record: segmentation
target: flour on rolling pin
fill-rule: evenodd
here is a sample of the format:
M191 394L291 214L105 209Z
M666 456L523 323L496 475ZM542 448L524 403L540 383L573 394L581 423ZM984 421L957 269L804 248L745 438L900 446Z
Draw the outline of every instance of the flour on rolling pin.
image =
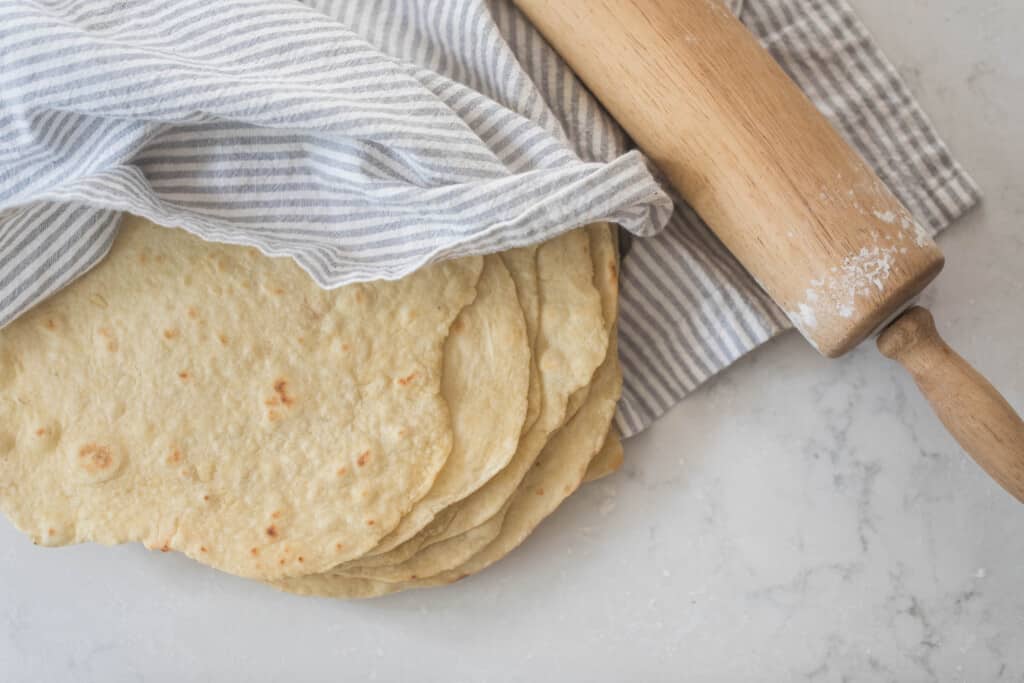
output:
M912 216L906 208L891 202L888 188L875 177L870 181L845 190L824 189L817 195L821 203L857 214L865 219L860 247L856 247L828 268L827 274L811 277L803 291L803 299L784 312L816 348L814 332L818 327L822 313L848 320L856 317L858 297L868 303L875 297L883 294L901 259L912 248L936 248L930 235ZM842 175L837 175L837 185L843 181Z

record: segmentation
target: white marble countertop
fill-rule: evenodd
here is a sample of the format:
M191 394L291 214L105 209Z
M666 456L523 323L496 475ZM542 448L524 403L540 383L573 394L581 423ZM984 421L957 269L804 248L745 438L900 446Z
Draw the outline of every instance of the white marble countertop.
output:
M0 521L0 681L380 680L743 681L1024 681L1024 507L1014 502L963 456L898 369L867 347L840 361L824 361L792 334L747 358L628 445L624 471L577 494L515 554L484 574L451 587L359 603L300 599L209 571L181 557L148 553L139 547L38 549ZM1016 0L854 0L864 17L954 149L985 190L987 203L941 238L950 261L927 297L948 340L996 381L1013 404L1024 408L1024 46L1024 4Z

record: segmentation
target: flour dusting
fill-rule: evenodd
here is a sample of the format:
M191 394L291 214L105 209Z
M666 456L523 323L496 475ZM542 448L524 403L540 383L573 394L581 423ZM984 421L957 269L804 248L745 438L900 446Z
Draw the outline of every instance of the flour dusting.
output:
M891 225L895 223L897 217L895 213L891 211L884 211L884 212L875 210L873 213L876 218L883 222Z
M815 311L806 303L801 302L798 306L797 312L787 311L787 315L796 325L802 329L814 329L817 325L817 321Z
M902 212L899 214L890 210L883 211L875 210L873 213L874 217L886 224L893 225L898 224L903 231L912 235L917 245L923 247L929 245L933 239L925 228L915 221L909 213ZM900 239L903 240L903 233L900 233Z
M904 216L901 222L901 226L905 231L913 233L917 245L923 247L932 243L932 237L925 228L914 220L909 216Z
M818 323L814 305L820 301L837 315L846 319L852 318L856 311L856 300L858 296L869 296L875 291L883 291L887 280L891 277L895 256L900 251L897 246L885 247L877 245L863 248L858 252L847 256L840 265L831 269L830 274L824 278L812 280L805 293L804 301L798 303L796 311L786 312L797 327L807 330L814 329Z

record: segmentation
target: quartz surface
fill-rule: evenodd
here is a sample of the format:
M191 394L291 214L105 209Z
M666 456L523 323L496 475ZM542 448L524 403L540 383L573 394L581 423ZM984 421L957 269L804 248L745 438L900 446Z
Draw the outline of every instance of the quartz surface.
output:
M40 549L0 521L0 681L334 681L339 680L492 681L1024 681L1024 506L1015 503L959 451L899 369L868 346L837 362L822 359L791 334L748 357L672 411L654 429L627 443L627 465L616 477L587 486L508 559L483 574L447 588L358 603L296 598L202 568L180 556L149 553L140 547ZM1013 405L1024 409L1024 42L1024 4L1016 0L857 0L853 1L959 157L984 187L986 204L941 237L949 258L947 270L925 296L948 340L996 381Z

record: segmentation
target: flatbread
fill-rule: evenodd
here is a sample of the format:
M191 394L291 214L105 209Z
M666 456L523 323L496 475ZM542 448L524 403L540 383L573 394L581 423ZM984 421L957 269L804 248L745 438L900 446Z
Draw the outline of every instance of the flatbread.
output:
M391 583L431 577L461 564L492 542L499 534L509 504L507 502L496 514L482 524L461 534L439 541L426 543L417 551L401 561L388 566L365 567L348 565L332 570L331 574L358 579L369 579ZM608 320L614 321L617 311L618 282L617 277L617 251L610 226L597 225L587 229L593 266L594 284L599 293L603 316ZM621 444L616 435L610 435L604 439L606 446L612 440L611 450L617 445L621 454ZM576 392L573 396L583 395L585 404L591 388L591 384ZM595 460L606 454L606 447L602 446ZM609 328L605 333L610 335L614 328Z
M617 353L617 344L613 344L613 349L594 377L594 386L587 400L575 417L552 438L510 501L498 536L481 550L456 568L431 577L399 582L387 582L338 576L329 573L277 581L272 584L279 589L297 594L339 598L365 598L381 596L402 590L447 584L483 570L519 546L540 522L580 485L590 461L601 447L611 423L621 388L621 373Z
M524 435L517 452L509 464L483 487L458 505L458 511L450 526L438 539L450 538L482 524L497 512L511 496L552 434L564 422L568 397L588 384L608 351L608 328L602 314L602 302L593 280L593 268L588 232L579 228L543 244L538 249L537 259L540 296L540 322L536 350L541 378L541 414L531 430Z
M498 513L482 524L462 534L425 547L401 564L381 567L363 572L355 571L342 573L330 572L329 574L346 579L354 577L358 580L370 579L379 582L394 583L432 577L452 568L460 566L492 542L500 533L511 499Z
M540 320L540 299L537 266L537 245L508 250L500 255L514 282L518 298L526 326L530 351L530 379L527 397L527 410L523 425L523 434L533 427L541 412L541 379L536 360L535 352Z
M529 385L526 396L526 414L523 421L522 433L528 432L539 416L541 396L540 377L534 351L539 324L539 296L537 278L536 256L537 246L533 245L503 252L499 255L514 281L516 293L525 323L529 346ZM366 568L399 564L407 560L426 544L445 533L453 520L457 510L449 507L418 534L392 534L366 555L348 562L340 567Z
M444 341L457 314L474 299L483 259L464 258L427 267L399 281L355 285L331 291L322 290L289 258L268 258L251 249L208 243L181 230L160 228L138 218L127 218L109 255L98 267L0 332L0 505L15 524L40 544L141 542L162 550L178 550L203 563L246 577L270 579L325 571L374 547L429 490L452 448L452 433L440 386Z
M494 255L486 257L482 274L477 284L477 296L472 305L464 309L452 327L444 348L442 394L450 410L454 447L428 493L414 505L397 526L377 547L392 548L409 539L426 526L444 509L475 491L506 465L516 451L527 410L527 396L530 379L530 349L525 321L513 281L501 258Z
M624 461L624 450L618 429L613 426L600 450L589 465L584 478L585 483L596 481L612 474L620 469Z
M595 271L595 281L600 283L603 279L607 286L618 290L619 257L617 246L617 229L613 226L609 226L609 239L603 240L597 231L590 231L592 249L594 253ZM589 466L584 481L589 482L608 476L618 470L624 462L624 450L618 429L613 426L608 435L604 444ZM618 297L610 298L602 297L603 313L607 320L616 320L618 311Z
M616 227L606 224L594 224L586 228L590 244L591 254L594 267L594 283L600 293L602 284L606 282L615 291L614 295L601 297L602 315L605 324L605 332L609 333L617 317L618 266L617 245L614 240ZM590 388L589 384L570 395L565 410L565 421L571 419L586 401Z
M422 533L384 555L362 558L334 570L340 574L356 573L362 575L370 568L402 564L427 545L456 537L486 522L501 510L537 457L549 437L565 420L567 402L572 394L587 386L596 368L607 353L609 323L603 317L604 305L595 286L590 233L582 228L564 234L536 248L538 319L534 357L539 373L540 396L528 396L528 415L531 402L539 407L539 415L522 437L518 449L509 464L476 492L454 505L455 513L444 530L429 526ZM505 262L517 283L521 301L530 302L527 268L532 261L524 250L506 254ZM599 224L589 231L608 236L611 227L606 224Z

